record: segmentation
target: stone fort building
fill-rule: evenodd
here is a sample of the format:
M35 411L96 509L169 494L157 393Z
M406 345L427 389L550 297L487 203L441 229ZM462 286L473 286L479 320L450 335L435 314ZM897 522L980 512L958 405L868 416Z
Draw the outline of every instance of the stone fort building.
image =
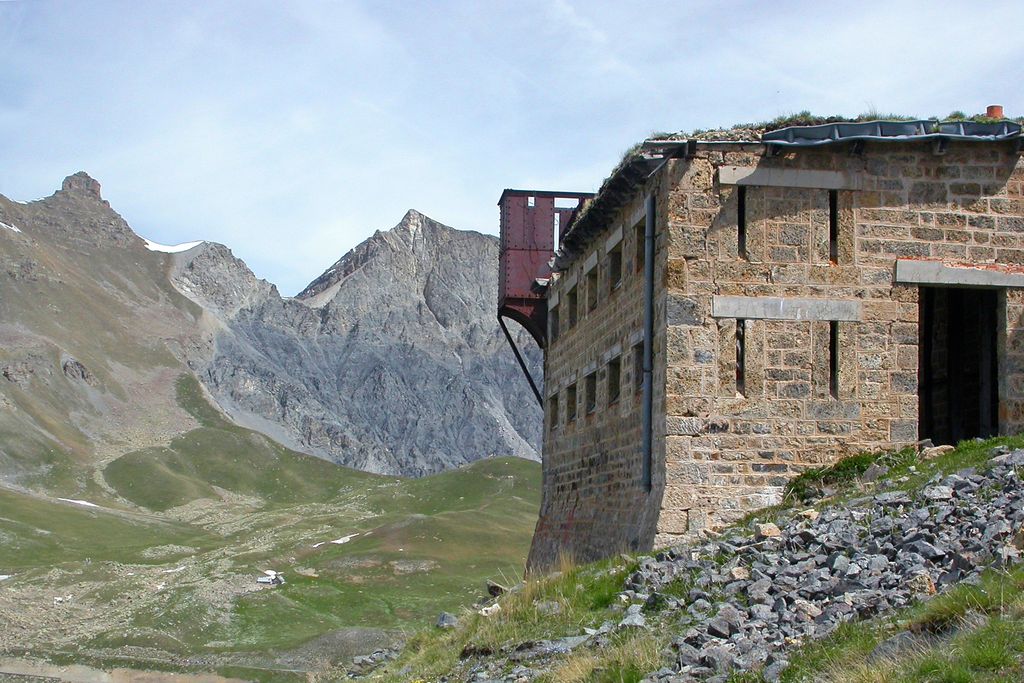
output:
M864 450L900 448L929 437L936 444L1021 430L1024 419L1024 175L1021 126L990 110L994 123L920 121L841 123L758 132L732 130L692 137L667 136L645 141L617 167L596 195L509 190L502 195L501 314L528 328L544 351L544 382L537 390L545 409L542 506L528 565L535 569L551 565L562 552L584 562L618 552L667 545L729 523L752 509L778 502L788 477Z

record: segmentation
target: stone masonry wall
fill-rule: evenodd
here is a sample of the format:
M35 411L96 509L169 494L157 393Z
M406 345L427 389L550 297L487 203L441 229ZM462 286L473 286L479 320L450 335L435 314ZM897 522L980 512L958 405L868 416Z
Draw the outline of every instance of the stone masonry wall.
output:
M655 267L654 409L655 421L652 487L649 492L642 479L642 394L633 356L643 340L643 270L637 268L636 251L644 252L642 234L638 237L635 227L644 225L644 193L640 193L567 269L552 279L548 301L558 300L557 314L550 316L549 329L557 323L558 333L548 344L545 359L545 419L543 469L544 488L541 511L528 562L530 569L542 569L556 564L562 554L578 561L589 561L622 551L649 548L653 542L664 484L663 448L664 444L665 331L664 320L667 187L658 191ZM621 258L621 284L611 289L608 238L621 233L617 247ZM587 263L596 263L597 303L591 310ZM593 410L587 412L587 374L596 373L597 396ZM577 324L569 327L569 290L574 282L577 294ZM614 384L610 376L616 357L619 361L619 397L613 400L609 394ZM569 420L569 386L576 384L575 420Z
M856 451L904 446L918 439L918 287L894 283L896 259L937 259L953 264L984 263L1024 265L1024 165L1010 145L953 142L946 153L937 156L927 144L870 144L862 155L850 155L844 149L806 150L768 158L759 144L701 145L693 158L674 161L666 170L669 206L666 281L666 483L655 545L667 544L736 519L751 509L776 502L789 476ZM742 391L737 387L736 319L711 316L713 296L844 299L860 302L860 320L838 322L838 382L834 386L829 371L830 321L748 319L745 325L745 370ZM722 166L841 172L858 189L837 190L838 252L833 263L829 251L829 191L825 189L746 186L746 253L738 253L738 186L719 182ZM1008 289L998 313L1000 431L1018 432L1024 421L1024 297L1020 289Z

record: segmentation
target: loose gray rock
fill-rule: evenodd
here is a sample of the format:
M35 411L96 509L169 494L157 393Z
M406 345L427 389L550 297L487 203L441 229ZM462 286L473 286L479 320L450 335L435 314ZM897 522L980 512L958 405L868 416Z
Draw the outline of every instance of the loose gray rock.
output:
M442 629L449 629L457 627L459 623L458 617L447 612L441 612L437 619L435 626Z
M620 629L631 628L644 628L647 626L646 619L642 613L638 612L633 614L628 614L625 618L620 621L618 625Z
M862 481L870 483L874 482L889 472L889 468L883 465L876 463L872 463L861 477Z

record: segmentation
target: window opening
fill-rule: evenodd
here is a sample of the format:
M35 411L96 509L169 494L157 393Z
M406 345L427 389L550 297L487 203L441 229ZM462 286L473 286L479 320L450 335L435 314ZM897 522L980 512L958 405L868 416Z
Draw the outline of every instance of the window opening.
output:
M737 217L737 252L739 257L744 259L748 258L747 249L747 227L746 204L746 186L738 186L737 191L738 196Z
M528 208L529 207L535 207L535 199L537 199L533 196L528 196L527 201Z
M644 268L645 256L646 216L637 222L634 227L634 242L635 246L634 259L634 267L636 272L642 272Z
M621 242L608 253L608 270L609 294L621 285L622 277L622 247Z
M828 194L829 210L829 256L830 262L834 264L838 263L838 190L830 190Z
M830 321L829 352L829 391L832 398L838 398L839 394L839 360L838 356L839 342L839 325L838 321Z
M554 246L554 248L556 251L559 245L560 229L560 213L556 212L553 218L553 236L552 243Z
M578 305L578 294L577 287L573 286L567 293L566 304L568 308L567 315L567 329L572 327L577 323Z
M566 389L566 424L576 421L577 403L577 387L575 383L573 383Z
M585 377L585 411L588 416L595 412L597 403L597 374L596 370Z
M549 338L552 343L557 340L559 333L559 306L555 304L549 311L549 318L548 322L549 328Z
M615 404L619 399L621 387L621 358L617 356L609 361L607 369L607 373L608 404Z
M587 284L587 303L588 311L595 309L598 303L598 291L599 283L597 266L588 273L586 278Z
M746 350L745 342L746 326L746 319L736 319L735 340L736 368L736 392L745 396L745 372Z
M632 351L633 381L635 392L640 393L643 386L643 344L639 343L633 346Z
M558 394L556 393L549 396L549 432L554 430L558 427L559 407Z

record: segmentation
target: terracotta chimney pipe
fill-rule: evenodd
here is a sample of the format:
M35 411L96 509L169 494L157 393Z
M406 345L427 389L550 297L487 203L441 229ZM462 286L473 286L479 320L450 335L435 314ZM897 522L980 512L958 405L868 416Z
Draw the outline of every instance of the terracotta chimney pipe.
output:
M1001 105L988 105L986 112L986 117L996 119L1004 119L1003 106Z

